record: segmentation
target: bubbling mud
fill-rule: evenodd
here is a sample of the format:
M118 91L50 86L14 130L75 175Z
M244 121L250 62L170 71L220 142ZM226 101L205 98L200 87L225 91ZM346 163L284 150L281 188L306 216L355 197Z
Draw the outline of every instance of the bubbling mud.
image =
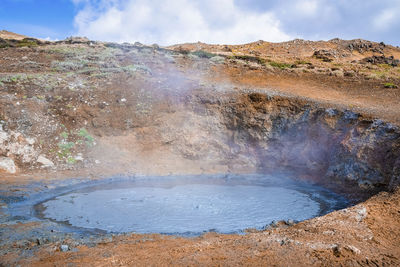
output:
M339 196L321 187L307 183L295 181L285 175L243 175L219 177L205 177L201 176L187 177L159 177L135 179L129 182L122 182L87 188L56 197L41 204L42 208L42 216L60 222L67 222L71 225L77 227L103 230L116 233L127 232L195 235L210 231L214 231L222 233L239 233L248 228L261 229L273 221L288 220L300 221L319 216L336 209L346 206L346 200Z

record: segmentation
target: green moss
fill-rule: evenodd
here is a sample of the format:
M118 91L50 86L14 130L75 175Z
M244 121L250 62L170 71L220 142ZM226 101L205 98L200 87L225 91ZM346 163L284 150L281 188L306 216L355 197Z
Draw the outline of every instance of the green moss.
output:
M292 68L296 67L296 65L287 63L276 62L274 61L270 61L269 64L270 66L282 69Z
M31 39L29 39L25 38L25 39L18 41L18 44L17 42L16 47L34 47L38 46L38 41Z
M201 58L208 58L208 59L213 57L217 55L206 51L200 50L197 51L191 52L190 54L197 56Z
M304 60L296 60L295 63L297 65L312 65L312 63Z
M235 59L244 60L249 62L253 62L257 63L261 65L265 65L266 64L266 60L262 58L254 56L244 55L234 55L233 58Z
M391 83L385 83L383 84L385 88L397 88L399 87L395 84Z

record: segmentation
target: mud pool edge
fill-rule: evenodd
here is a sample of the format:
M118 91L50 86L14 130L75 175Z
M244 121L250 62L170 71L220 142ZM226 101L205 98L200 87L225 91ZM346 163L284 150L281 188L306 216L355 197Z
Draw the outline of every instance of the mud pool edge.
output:
M95 187L112 187L116 184L120 184L136 182L148 182L149 178L162 180L169 179L183 178L190 179L204 179L204 177L210 177L210 179L233 179L244 175L226 174L220 174L216 175L181 175L159 176L145 176L119 175L104 179L97 180L81 179L77 179L66 181L58 181L49 185L45 185L40 183L35 183L28 186L31 190L26 190L27 194L23 196L8 196L11 197L19 197L19 200L24 199L21 201L10 201L6 211L9 215L9 220L18 220L26 222L41 222L50 223L49 228L55 228L57 232L62 233L88 237L100 237L109 236L109 234L127 234L131 233L140 234L133 231L121 233L122 232L109 232L99 229L90 229L70 225L68 222L60 222L44 217L39 207L43 203L59 196L78 191L83 191ZM341 199L342 206L329 210L329 207L321 207L321 210L317 216L313 216L312 218L324 215L332 211L347 207L352 204L351 201L327 189L320 187L323 190L334 194L336 197ZM161 234L174 235L186 237L199 236L210 231L213 232L213 228L208 231L201 232L175 233L159 233ZM242 229L244 230L239 232L219 233L222 234L245 234L247 229ZM267 174L250 174L250 176L257 177L264 176ZM295 184L304 184L304 182L291 180ZM277 175L287 176L288 172L282 172ZM43 188L38 192L33 192L39 188Z

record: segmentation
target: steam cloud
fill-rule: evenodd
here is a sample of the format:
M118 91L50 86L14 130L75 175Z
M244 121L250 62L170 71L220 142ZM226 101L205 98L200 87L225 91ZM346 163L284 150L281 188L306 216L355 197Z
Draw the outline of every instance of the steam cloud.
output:
M233 0L225 0L215 1L211 0L197 1L186 0L152 1L139 0L119 1L96 1L74 0L76 4L84 6L74 19L79 35L87 36L92 39L122 42L131 42L138 41L150 44L155 42L164 45L168 45L185 42L229 43L230 44L250 42L261 39L272 41L280 41L289 40L290 36L284 33L280 28L279 20L270 12L260 13L240 8Z
M276 42L297 38L316 40L336 38L349 39L361 38L376 41L382 41L396 45L400 44L397 35L392 33L400 32L400 2L396 0L355 0L351 1L305 0L265 1L255 0L163 0L148 1L144 0L72 0L79 11L75 17L75 34L88 37L95 40L125 42L143 42L147 44L157 43L163 45L200 41L208 43L231 44L239 44L261 40Z

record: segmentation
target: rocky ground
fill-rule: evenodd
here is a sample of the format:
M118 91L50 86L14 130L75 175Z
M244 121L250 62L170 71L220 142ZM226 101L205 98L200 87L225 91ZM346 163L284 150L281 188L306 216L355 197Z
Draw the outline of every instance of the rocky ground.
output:
M361 40L317 42L299 40L283 43L269 43L261 41L241 46L186 44L166 48L136 44L120 44L95 42L82 38L72 38L57 42L47 42L0 32L0 188L1 222L0 262L6 265L142 265L146 264L213 265L362 265L400 265L399 194L396 187L400 181L400 68L400 49L389 45ZM181 238L156 235L79 236L66 234L53 223L10 217L7 211L9 205L42 190L115 175L239 173L265 172L277 168L294 170L300 177L321 184L349 197L356 203L368 199L353 207L294 225L280 223L263 232L252 231L245 235L221 235L212 233L196 238ZM391 193L382 192L369 199L374 194L383 190Z

